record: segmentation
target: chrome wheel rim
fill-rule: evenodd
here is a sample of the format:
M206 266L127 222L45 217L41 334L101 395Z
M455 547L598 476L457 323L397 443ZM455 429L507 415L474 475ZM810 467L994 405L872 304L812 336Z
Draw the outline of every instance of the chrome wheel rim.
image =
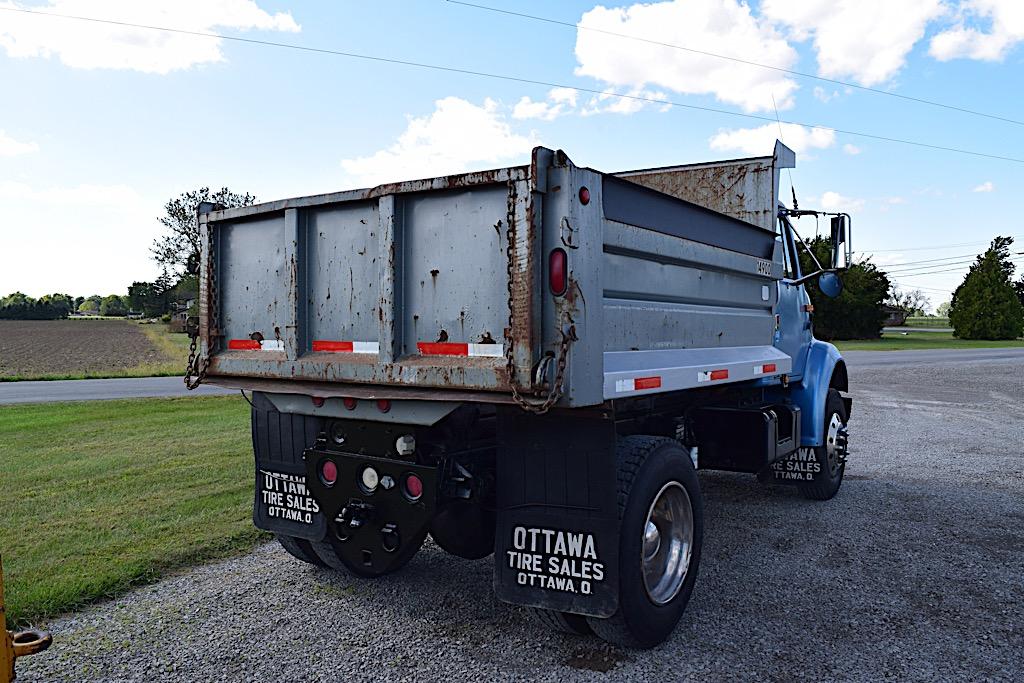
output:
M650 506L644 527L641 551L642 570L645 589L650 600L656 604L666 604L678 595L688 572L693 546L693 512L689 495L679 482L671 481L663 486Z
M830 476L834 477L841 465L839 454L840 449L838 440L840 432L843 426L842 420L838 414L832 413L826 432L825 439L825 447Z

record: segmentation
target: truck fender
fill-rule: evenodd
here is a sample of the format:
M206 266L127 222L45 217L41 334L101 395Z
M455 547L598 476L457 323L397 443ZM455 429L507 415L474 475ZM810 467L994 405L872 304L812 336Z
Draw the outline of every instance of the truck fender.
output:
M832 344L815 339L811 342L802 379L790 386L789 397L801 410L801 446L806 447L815 447L823 444L824 434L824 412L829 388L835 388L840 391L848 391L848 376L845 362L837 348Z

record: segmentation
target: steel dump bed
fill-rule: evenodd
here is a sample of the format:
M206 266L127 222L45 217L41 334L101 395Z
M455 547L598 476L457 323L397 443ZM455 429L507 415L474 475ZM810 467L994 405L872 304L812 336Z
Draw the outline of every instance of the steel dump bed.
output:
M329 397L391 398L507 402L515 395L540 400L557 386L562 406L597 405L608 399L751 380L788 373L792 359L773 347L776 282L783 274L783 255L773 227L781 156L611 175L573 165L563 153L537 147L528 165L220 210L209 206L199 216L203 247L200 323L202 352L209 357L208 381L228 386Z

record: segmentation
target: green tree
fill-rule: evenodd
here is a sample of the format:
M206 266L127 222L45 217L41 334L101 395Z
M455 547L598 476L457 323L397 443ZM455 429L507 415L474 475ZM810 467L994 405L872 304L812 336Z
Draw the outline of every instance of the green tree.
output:
M852 264L839 274L844 284L843 291L834 299L824 295L817 286L817 280L806 282L806 287L814 307L813 318L815 337L826 340L879 338L886 316L881 307L889 294L890 282L885 274L867 259ZM809 241L808 245L822 264L831 262L831 242L828 238L819 236ZM818 268L808 255L801 250L800 256L801 268L804 274L812 272Z
M997 236L987 251L979 256L958 288L954 291L949 314L955 336L965 339L982 339L997 340L1014 339L1024 334L1024 308L1012 281L1015 266L1010 260L1010 248L1013 238Z
M951 302L947 301L938 305L936 312L939 317L948 317L950 308Z
M253 205L257 198L247 193L238 195L225 187L213 193L207 186L196 190L182 194L166 203L164 216L159 219L164 228L164 234L154 240L151 250L154 258L166 272L195 275L199 274L201 251L200 233L196 217L199 204L203 202L212 202L228 208Z
M19 291L20 292L14 292L0 299L0 306L5 307L30 304L34 302L32 299L25 294Z
M128 306L123 298L115 294L104 297L101 301L99 311L100 315L105 316L123 316L127 314Z

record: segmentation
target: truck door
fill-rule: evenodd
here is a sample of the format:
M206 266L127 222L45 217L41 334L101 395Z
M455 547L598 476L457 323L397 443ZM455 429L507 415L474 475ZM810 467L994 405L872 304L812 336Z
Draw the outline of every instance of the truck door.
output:
M807 309L810 305L810 299L803 284L793 286L792 281L802 277L795 242L785 224L780 221L780 230L782 245L785 256L785 277L778 281L778 301L776 309L774 346L791 357L793 361L791 378L795 380L802 377L809 345L812 339L811 316Z

